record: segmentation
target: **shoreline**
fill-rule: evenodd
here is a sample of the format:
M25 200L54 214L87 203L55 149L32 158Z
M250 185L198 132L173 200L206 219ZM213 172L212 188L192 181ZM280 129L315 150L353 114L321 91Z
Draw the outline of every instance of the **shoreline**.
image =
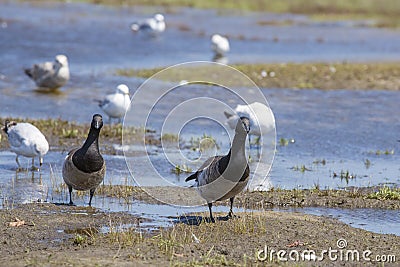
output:
M276 254L271 254L272 258L265 258L265 253L282 250L286 259L290 253L297 255L305 251L314 251L318 259L295 258L289 262L303 266L312 266L318 263L333 266L376 265L376 255L385 256L385 266L395 266L400 256L400 237L392 234L379 234L352 227L335 219L293 212L255 211L235 213L238 217L225 221L220 213L215 213L218 219L214 224L205 222L197 223L191 222L204 220L208 213L190 214L177 218L179 222L170 227L157 229L151 232L139 230L141 223L146 223L143 219L121 212L104 212L88 207L74 207L62 205L34 203L18 205L10 210L0 209L0 222L3 226L0 238L0 258L5 265L22 266L54 266L58 265L81 266L109 266L117 264L123 266L199 266L258 266L266 263L270 266L280 266L285 263L278 259ZM337 242L346 242L346 250L371 251L368 258L340 260L322 256L323 250L338 249ZM9 224L18 220L25 223L15 228Z

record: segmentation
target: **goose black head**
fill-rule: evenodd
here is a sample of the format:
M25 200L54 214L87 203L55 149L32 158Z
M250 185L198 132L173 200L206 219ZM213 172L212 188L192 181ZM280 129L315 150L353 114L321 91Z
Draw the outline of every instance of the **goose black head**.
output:
M99 114L95 114L93 117L91 124L91 128L99 130L102 128L103 124L102 116Z
M235 132L243 132L243 130L248 134L250 130L250 122L249 118L245 117L240 117L240 121L239 119L236 127Z

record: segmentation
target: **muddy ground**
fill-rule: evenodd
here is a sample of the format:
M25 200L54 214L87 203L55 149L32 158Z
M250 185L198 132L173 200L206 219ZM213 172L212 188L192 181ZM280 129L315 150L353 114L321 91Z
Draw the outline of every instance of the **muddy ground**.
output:
M316 261L299 260L290 262L301 266L318 265L346 266L361 265L376 265L375 259L377 255L387 256L385 266L395 266L394 260L400 260L400 236L373 233L351 227L334 219L296 213L264 211L237 213L238 217L228 220L221 214L216 214L218 219L215 224L209 223L207 209L201 214L192 214L175 219L175 226L152 231L142 230L140 226L144 220L125 213L105 213L89 207L73 207L48 203L23 204L9 210L0 210L0 266L130 266L229 266L240 265L257 266L270 265L274 266L288 264L277 259L276 253L272 255L271 261L264 259L264 254L257 255L265 246L276 251L284 250L295 258L297 254L290 250L296 250L300 253L306 250L316 251ZM399 208L400 200L388 200L366 199L364 193L351 197L332 191L328 193L311 193L311 191L301 191L303 206L342 202L344 198L346 207L356 207L371 206L383 208ZM294 192L284 190L267 193L242 193L238 198L237 205L253 207L263 203L283 203ZM145 202L152 202L150 197L140 189L133 195ZM322 250L334 250L331 258L325 253L322 263L318 261ZM347 250L357 250L360 258L359 262L349 254L346 261ZM345 239L348 245L340 251L337 246L338 239ZM362 259L362 252L370 249L371 253L366 259ZM13 227L9 222L21 225ZM100 195L108 192L99 190ZM289 255L284 256L289 260Z

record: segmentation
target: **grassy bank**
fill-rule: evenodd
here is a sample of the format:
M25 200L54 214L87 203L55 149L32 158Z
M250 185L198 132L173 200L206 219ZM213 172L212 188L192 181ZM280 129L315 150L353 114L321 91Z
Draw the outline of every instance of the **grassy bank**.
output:
M288 266L277 259L276 252L270 259L258 251L266 249L283 250L288 253L295 250L299 253L306 250L313 250L319 258L323 249L338 249L337 242L344 239L347 244L346 249L362 251L371 250L370 258L374 260L376 255L387 255L385 266L392 266L400 254L400 236L373 233L352 227L334 219L298 213L265 211L240 213L238 217L226 221L221 219L214 224L206 223L189 223L190 219L200 219L208 214L193 214L177 218L179 222L168 228L160 228L149 232L140 230L140 225L147 222L141 218L136 218L126 213L106 213L90 208L71 207L37 203L21 205L11 210L0 210L0 222L3 226L0 231L0 258L4 266L267 266ZM300 259L288 262L298 266L333 265L351 266L359 264L372 266L377 263L360 258L361 262L355 259L331 261L326 253L319 261ZM11 226L9 222L16 222L16 218L24 223L18 227ZM222 218L217 212L216 216Z
M374 26L381 27L400 27L400 2L396 0L354 0L350 1L342 0L335 1L323 0L256 0L244 1L240 0L224 1L217 1L207 0L203 1L187 0L73 0L73 2L87 2L99 4L116 5L137 5L162 6L167 8L181 6L200 8L231 9L243 11L257 11L279 13L288 13L309 15L319 20L335 20L348 19L352 20L359 19L375 19ZM57 0L63 2L65 0Z
M285 63L283 64L237 64L232 66L245 74L261 88L307 88L330 89L373 89L400 90L400 63L305 63L301 64L293 63ZM123 76L148 78L164 68L157 68L153 69L117 69L116 74ZM190 80L193 75L193 68L185 70L180 67L179 72L171 70L168 78L172 81ZM235 80L230 77L226 77L226 86L235 86L239 85ZM195 70L206 74L208 70L211 75L216 75L205 68Z
M0 125L3 126L6 119L18 122L29 122L36 126L46 137L52 150L68 150L74 147L82 145L82 144L86 138L89 131L90 125L76 122L59 119L40 119L18 118L0 118ZM114 153L113 144L121 144L122 140L122 133L123 129L122 124L114 124L112 125L104 123L100 136L101 149L103 149L108 153ZM127 142L137 142L144 141L140 139L143 135L144 128L125 127L124 137ZM5 133L1 130L0 150L9 148L9 144ZM146 136L146 142L161 142L157 139L153 139L150 134Z

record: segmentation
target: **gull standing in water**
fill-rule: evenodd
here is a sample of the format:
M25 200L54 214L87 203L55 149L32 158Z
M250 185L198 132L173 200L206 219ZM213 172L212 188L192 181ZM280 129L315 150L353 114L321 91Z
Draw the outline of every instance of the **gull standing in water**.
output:
M218 34L215 34L211 36L211 47L214 53L214 55L213 60L220 63L227 63L227 59L225 56L230 50L230 45L228 39Z
M166 26L164 17L162 14L156 13L153 18L148 18L142 21L132 23L130 27L133 32L144 32L152 36L156 36L165 31Z
M209 158L195 173L188 177L187 177L185 181L195 180L197 190L202 198L206 199L209 209L211 222L216 222L212 214L212 202L230 199L230 210L227 217L232 217L233 213L232 209L235 196L241 192L246 186L249 180L249 176L250 172L246 156L245 149L246 138L248 133L250 130L250 123L248 118L244 117L238 119L235 129L235 135L230 149L228 154L224 156L217 156Z
M67 56L63 55L57 55L54 62L46 62L34 65L30 68L24 70L27 75L34 81L39 88L56 89L65 85L69 79L70 75Z
M250 122L249 140L251 135L257 136L256 143L260 145L260 140L261 136L269 132L274 129L275 125L275 120L272 112L270 108L264 104L257 102L255 102L248 105L237 105L235 109L234 108L235 113L233 114L225 111L224 113L227 119L226 123L228 124L231 129L235 129L238 118L242 116L249 118Z
M114 94L110 94L105 97L104 100L98 100L99 104L99 105L102 109L109 117L109 121L111 124L111 119L114 118L118 119L119 122L121 122L121 119L130 108L131 101L130 103L129 89L128 86L124 84L121 84L117 86L117 90Z
M39 156L39 163L41 168L43 163L43 159L44 155L48 152L49 148L49 144L45 137L38 128L33 125L29 123L19 122L10 121L6 120L5 125L2 129L7 135L11 150L13 152L17 154L16 159L19 168L22 168L17 157L22 156L32 158L32 171L37 169L34 165L34 158Z

